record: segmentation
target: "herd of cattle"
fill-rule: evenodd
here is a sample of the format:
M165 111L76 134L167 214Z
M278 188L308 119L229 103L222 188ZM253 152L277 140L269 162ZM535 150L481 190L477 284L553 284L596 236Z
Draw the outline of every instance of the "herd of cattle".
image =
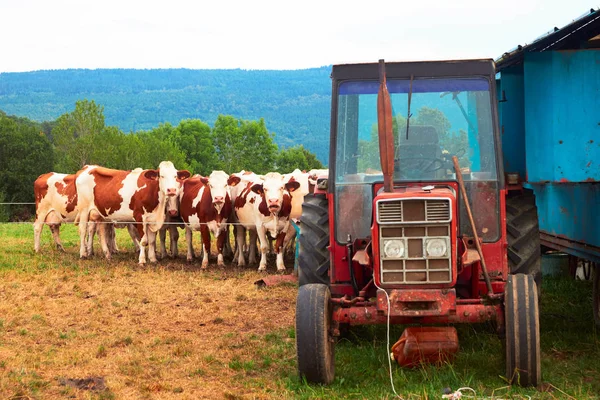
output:
M64 250L59 235L60 223L75 223L79 228L81 259L93 255L93 239L97 231L103 253L109 259L117 250L114 231L116 227L126 227L139 253L139 264L145 264L147 247L149 262L156 262L156 239L158 233L162 240L160 255L165 256L165 231L169 230L172 255L177 256L178 227L186 229L187 261L193 259L192 235L194 230L200 230L203 254L202 269L208 266L212 233L216 241L219 265L223 265L223 249L229 244L229 224L234 226L236 240L234 260L240 266L246 265L245 249L251 264L256 262L256 239L259 239L261 256L258 271L266 271L267 253L271 245L268 234L275 240L276 265L278 270L285 270L282 250L294 238L295 230L289 221L300 218L304 196L314 191L317 176L326 175L328 170L296 171L288 174L271 173L260 175L244 171L230 175L222 171L214 171L207 177L192 175L186 170L177 170L171 161L162 161L157 170L144 170L140 168L130 171L115 170L93 165L86 166L74 174L69 175L51 172L40 176L34 183L36 214L34 225L34 250L39 253L42 228L46 223L50 228L57 248ZM251 241L246 243L246 230Z

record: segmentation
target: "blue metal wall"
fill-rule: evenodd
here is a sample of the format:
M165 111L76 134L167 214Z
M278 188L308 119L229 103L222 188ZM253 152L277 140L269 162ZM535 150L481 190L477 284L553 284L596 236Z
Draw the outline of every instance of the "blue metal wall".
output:
M524 93L526 162L528 182L589 182L600 181L600 50L579 50L577 51L557 51L538 53L526 53L524 65ZM518 123L518 114L513 123Z
M508 74L502 73L502 82L508 102L503 103L504 139L505 146L510 142L521 143L513 136L524 135L526 159L522 157L520 149L512 147L516 154L517 162L524 159L528 184L535 192L541 232L552 237L552 243L561 243L561 249L576 256L597 260L600 256L600 173L600 50L579 50L526 53L522 71L515 70ZM516 101L511 104L511 97L517 97L522 86L523 106L519 106ZM511 126L511 136L507 137L507 126ZM505 147L505 157L510 151Z
M524 91L524 82L523 65L508 67L502 71L500 82L498 89L499 100L505 100L498 103L503 153L504 167L505 173L511 173L518 172L522 180L526 178L525 126Z
M600 209L600 183L584 183L578 184L568 183L528 184L535 191L538 210L539 222L541 231L558 239L570 242L568 248L561 249L571 254L600 262Z

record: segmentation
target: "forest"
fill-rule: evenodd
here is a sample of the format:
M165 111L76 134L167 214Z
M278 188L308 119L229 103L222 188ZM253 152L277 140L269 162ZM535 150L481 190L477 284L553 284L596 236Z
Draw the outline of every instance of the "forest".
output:
M231 115L244 120L265 120L269 131L275 133L275 143L281 147L291 147L300 144L315 154L321 162L326 163L328 158L331 85L330 75L331 66L318 68L291 71L261 70L200 70L178 69L150 70L112 69L87 70L81 69L40 71L17 73L0 73L0 109L7 114L25 117L38 122L55 120L73 109L73 105L80 99L87 99L104 106L104 114L107 125L116 127L125 133L151 130L162 124L178 125L181 120L199 120L213 126L220 115Z
M209 175L212 170L223 170L229 173L250 170L260 174L272 171L287 173L297 168L307 170L324 167L316 155L301 145L280 148L275 141L275 135L268 130L264 119L247 120L227 115L218 115L212 127L201 119L183 119L175 125L168 122L158 124L153 129L124 133L120 128L106 124L104 107L93 100L80 100L75 103L74 110L61 115L55 120L39 123L23 117L11 116L0 110L0 175L0 203L24 203L33 202L33 183L39 175L48 172L74 173L86 164L96 164L111 168L127 170L136 168L155 169L163 159L172 161L178 169L187 169L193 174ZM30 219L34 210L30 205L0 206L0 221Z

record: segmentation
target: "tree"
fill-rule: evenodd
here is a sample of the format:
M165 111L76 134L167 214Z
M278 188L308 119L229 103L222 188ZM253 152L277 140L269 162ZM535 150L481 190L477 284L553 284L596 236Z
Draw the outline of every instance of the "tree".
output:
M281 149L276 160L276 168L281 174L292 172L295 168L302 170L308 171L312 169L321 169L323 166L313 153L305 149L303 145L299 145L285 149Z
M174 142L182 150L185 155L187 164L190 166L190 172L194 173L198 173L205 176L209 175L213 170L217 168L217 159L210 126L198 119L182 120L179 125L171 132L171 136Z
M40 131L39 124L18 122L10 117L0 116L0 177L0 190L5 202L33 202L33 183L38 176L53 170L54 153L51 145L44 133ZM18 208L12 208L11 212L19 212Z
M228 173L244 170L250 170L259 174L266 173L273 170L278 148L274 141L274 134L268 132L264 120L254 121L247 121L229 116L219 115L215 123L212 133L219 166Z
M160 127L147 132L139 132L130 136L137 136L135 143L139 146L137 150L142 156L137 166L146 169L156 169L162 161L171 161L179 170L191 168L186 161L186 156L182 150L171 140L165 140L164 133L164 128Z
M58 119L52 133L56 150L60 157L57 161L56 167L60 171L72 173L78 170L85 165L93 162L90 159L96 144L95 137L101 133L105 126L103 111L103 107L98 105L93 101L81 100L76 102L75 108L73 112L61 115Z

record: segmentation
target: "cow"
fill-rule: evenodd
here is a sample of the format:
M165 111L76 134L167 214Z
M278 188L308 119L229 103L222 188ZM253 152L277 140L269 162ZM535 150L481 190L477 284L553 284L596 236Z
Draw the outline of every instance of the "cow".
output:
M247 252L249 256L249 264L257 264L257 248L256 244L257 238L256 230L249 230L249 245L246 245L246 228L239 223L235 209L230 220L233 226L234 234L235 246L233 254L233 258L235 262L239 262L240 258L239 252ZM244 190L250 190L251 185L261 181L258 175L250 171L245 171L243 170L238 173L233 173L232 175L240 178L239 181L233 181L230 187L230 192L232 203L235 204L237 197L241 195ZM240 249L237 239L238 234L242 236L243 247ZM241 256L241 260L245 261L243 254ZM240 266L244 266L246 262L242 262Z
M140 170L126 171L97 167L91 168L87 166L81 171L76 179L76 186L78 195L80 246L80 258L87 258L91 252L85 241L86 228L88 221L97 222L110 221L114 222L135 223L140 243L139 264L146 264L146 245L148 249L148 257L151 262L156 262L155 245L156 232L161 228L165 219L165 211L177 215L177 200L183 182L190 177L189 171L185 170L178 171L170 161L162 161L157 170ZM101 235L101 245L106 258L110 259L111 253L106 242L106 235Z
M259 182L248 182L234 202L234 206L239 222L244 228L256 231L260 242L261 258L258 271L266 271L266 254L269 249L269 244L267 236L268 231L276 241L275 251L277 259L276 263L278 271L286 270L283 261L283 255L281 251L284 238L289 227L289 219L291 211L291 198L290 193L297 189L301 185L294 180L284 181L284 177L278 173L268 173ZM239 230L237 235L238 248L242 250L245 237ZM245 261L241 250L238 255L238 265L244 265Z
M65 251L64 247L60 240L60 224L65 223L74 222L77 215L77 193L75 183L76 175L71 175L49 172L38 177L34 183L34 190L36 210L36 216L34 224L34 251L39 252L41 244L41 235L44 223L48 225L52 233L55 244L58 250Z
M302 207L305 195L314 193L317 181L317 178L328 175L328 169L313 169L306 173L297 169L292 172L284 175L284 181L287 182L292 179L296 181L300 184L299 188L291 193L292 201L292 210L289 218L298 225L302 214ZM286 234L284 241L284 249L288 250L293 242L296 235L296 231L293 226L290 226Z
M210 250L210 232L216 237L218 255L217 262L219 266L224 266L223 253L224 241L229 239L228 234L227 223L232 214L233 207L229 191L229 185L235 185L240 181L240 177L230 176L223 171L213 171L209 177L196 176L184 182L182 192L180 196L180 215L186 227L186 240L188 248L187 260L191 262L193 257L192 242L192 236L193 230L200 230L203 252L202 269L208 266Z

